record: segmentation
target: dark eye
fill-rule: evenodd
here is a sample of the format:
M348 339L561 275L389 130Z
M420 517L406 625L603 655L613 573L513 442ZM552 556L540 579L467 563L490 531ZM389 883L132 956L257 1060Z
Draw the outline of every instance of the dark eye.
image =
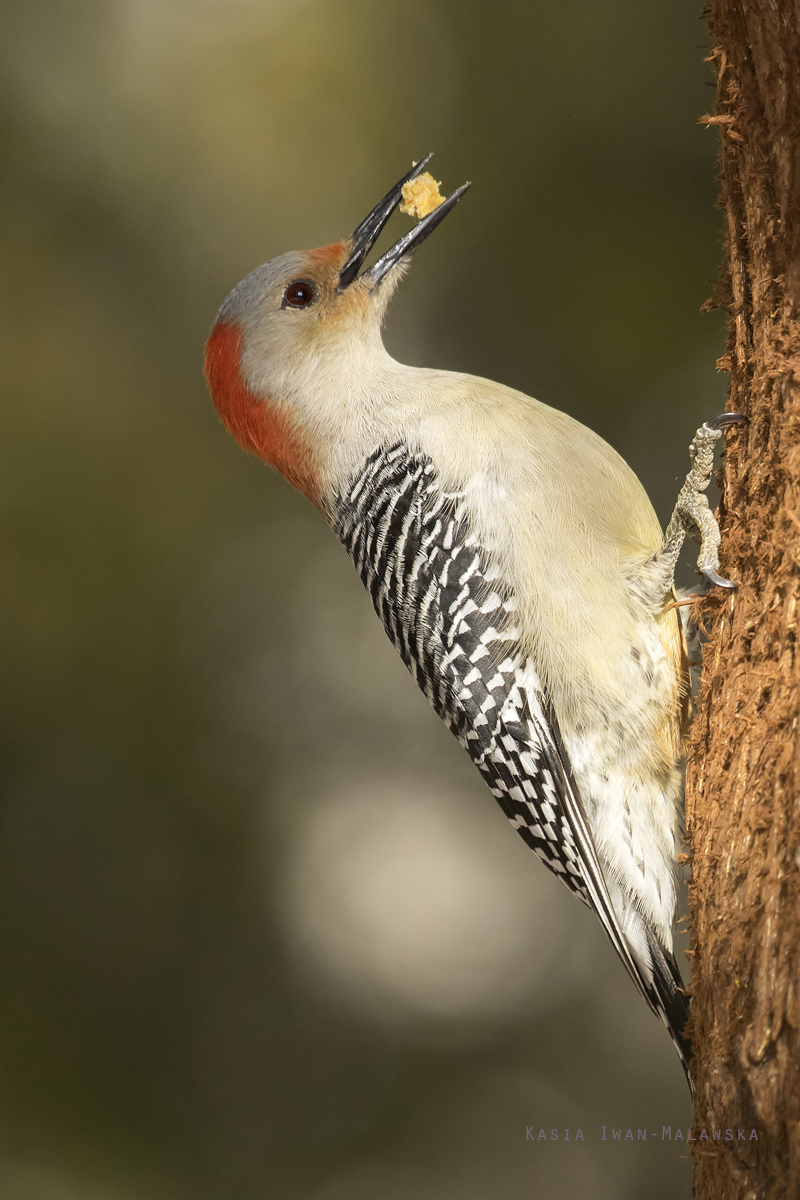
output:
M306 280L295 280L287 286L283 299L282 307L302 308L311 304L316 298L316 291L312 283Z

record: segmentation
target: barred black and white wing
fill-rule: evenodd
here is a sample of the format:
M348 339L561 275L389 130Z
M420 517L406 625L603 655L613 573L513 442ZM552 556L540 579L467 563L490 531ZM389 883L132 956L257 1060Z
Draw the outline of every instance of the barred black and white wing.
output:
M650 948L651 979L633 954L613 906L572 768L551 706L532 663L521 655L515 620L515 600L468 524L463 494L443 491L431 460L400 444L375 450L339 497L333 527L349 552L389 636L430 703L467 750L512 825L546 865L597 914L624 965L647 1002L667 1024L685 1062L681 1031L688 1014L674 958L656 942Z

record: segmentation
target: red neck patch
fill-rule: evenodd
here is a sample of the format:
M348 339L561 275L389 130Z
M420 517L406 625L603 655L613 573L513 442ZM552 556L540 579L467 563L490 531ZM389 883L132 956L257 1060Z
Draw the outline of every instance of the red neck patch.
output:
M318 500L315 468L309 448L298 435L285 415L277 411L271 397L259 399L249 390L241 375L241 330L234 325L219 321L214 327L205 345L204 369L210 392L217 412L224 425L246 451L254 453L281 473L288 481L316 504Z

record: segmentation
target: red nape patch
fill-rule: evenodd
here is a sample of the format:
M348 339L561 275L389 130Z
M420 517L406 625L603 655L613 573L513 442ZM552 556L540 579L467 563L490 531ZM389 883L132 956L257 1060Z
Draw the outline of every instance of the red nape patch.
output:
M270 397L259 399L248 388L241 375L241 331L233 325L218 321L205 344L204 371L216 410L223 423L245 450L256 454L276 469L295 487L317 504L316 471L309 448L292 428L287 418L276 409Z

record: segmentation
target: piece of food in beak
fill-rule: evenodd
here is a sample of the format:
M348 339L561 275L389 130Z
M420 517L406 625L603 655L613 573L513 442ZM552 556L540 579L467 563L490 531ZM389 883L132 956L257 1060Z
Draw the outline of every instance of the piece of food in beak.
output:
M439 184L428 172L424 172L405 184L402 189L402 200L400 204L400 211L417 219L422 219L441 205L445 198L439 191Z

